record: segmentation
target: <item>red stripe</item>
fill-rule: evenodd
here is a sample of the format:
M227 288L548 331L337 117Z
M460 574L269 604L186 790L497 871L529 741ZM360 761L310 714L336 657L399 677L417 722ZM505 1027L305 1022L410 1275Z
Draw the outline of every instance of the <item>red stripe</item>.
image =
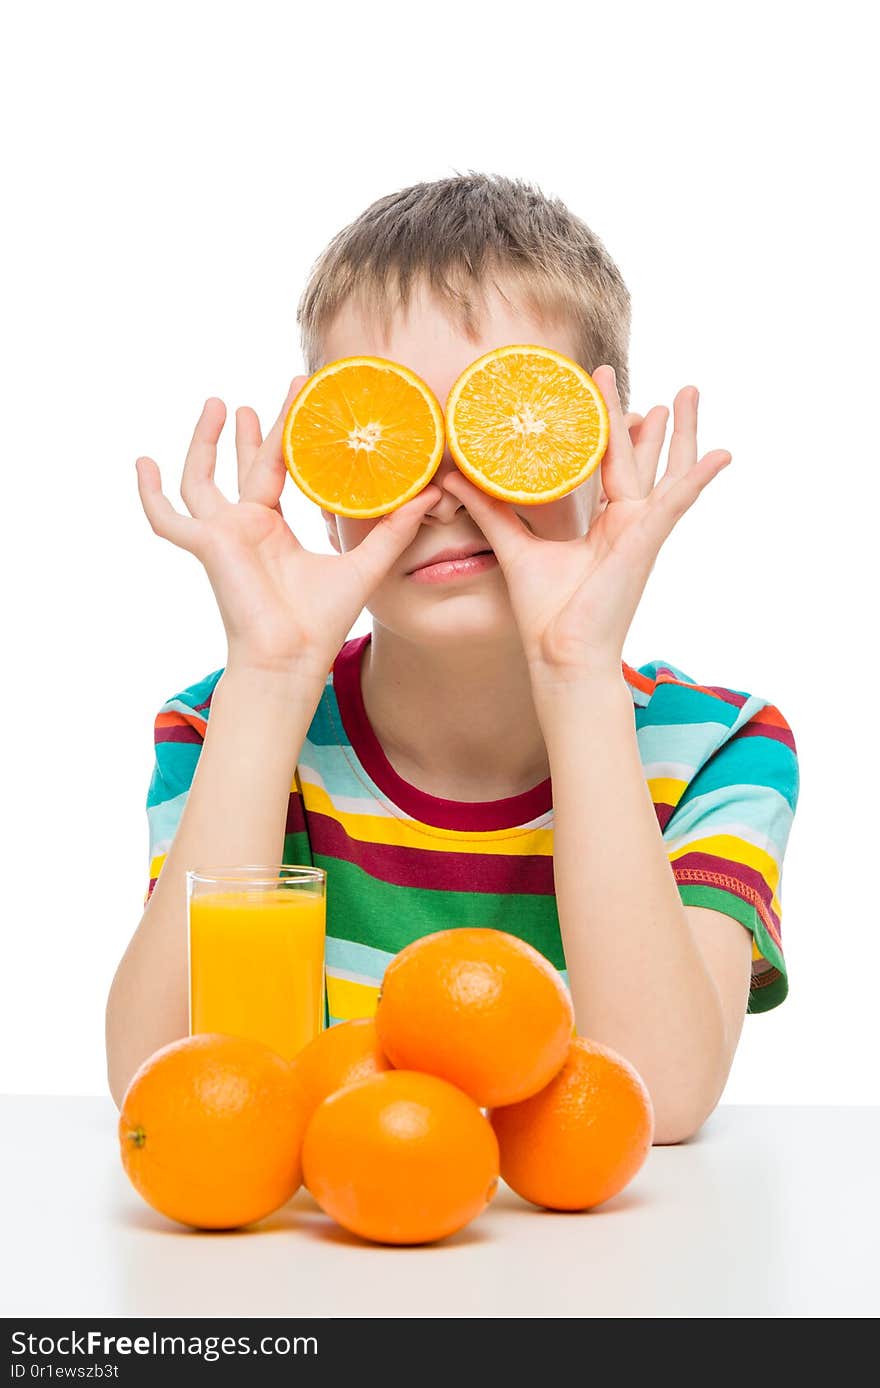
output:
M182 722L178 724L161 726L157 722L154 734L154 743L201 744L204 740L202 732L188 723Z
M728 689L724 687L712 686L690 686L688 687L699 688L704 692L708 692L713 694L720 698L725 702L737 707L743 707L749 696L744 695Z
M381 791L410 817L428 825L464 832L483 832L519 826L547 814L552 808L552 790L550 776L524 793L491 801L461 802L431 795L416 788L398 774L389 761L369 721L363 701L361 682L362 657L371 638L371 632L345 643L337 655L333 668L333 685L343 725L352 747L361 764Z
M430 850L358 840L349 836L340 823L326 815L311 812L307 815L312 853L355 864L375 879L396 885L431 890L502 894L554 895L553 855L523 854L490 854Z
M625 679L630 686L637 689L641 692L650 695L655 687L655 681L642 674L636 669L630 666L624 661L622 661L622 668Z
M783 728L764 722L759 715L752 719L729 740L731 742L740 737L764 737L778 741L796 752L796 748L793 734L789 728Z
M732 891L755 906L776 943L781 946L780 918L771 907L773 893L760 873L744 864L712 854L694 852L684 854L671 863L676 881L698 882Z
M307 825L305 815L303 798L298 791L293 791L289 794L285 827L285 835L302 832L307 832Z
M718 686L706 686L679 679L667 667L659 666L652 694L657 686L670 684L682 688L713 695L737 707L742 707L748 697L726 688Z

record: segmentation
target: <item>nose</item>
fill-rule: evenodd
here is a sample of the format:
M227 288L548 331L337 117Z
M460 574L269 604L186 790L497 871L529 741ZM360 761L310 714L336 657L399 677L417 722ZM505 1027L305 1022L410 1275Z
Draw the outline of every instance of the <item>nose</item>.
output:
M441 488L442 494L439 500L425 513L425 517L431 517L443 522L451 521L460 509L465 509L464 504L460 499L445 489L445 480L450 474L459 471L456 463L448 448L445 450L437 469L430 481Z

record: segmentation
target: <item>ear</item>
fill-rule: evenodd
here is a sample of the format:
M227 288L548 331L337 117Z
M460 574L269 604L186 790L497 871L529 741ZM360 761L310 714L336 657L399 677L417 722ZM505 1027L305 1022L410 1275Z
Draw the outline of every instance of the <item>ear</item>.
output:
M591 489L592 503L594 507L593 515L598 515L607 504L608 500L602 482L601 467L596 469L589 479L583 485Z
M339 538L339 519L334 511L325 511L325 508L321 507L321 514L323 517L323 522L328 529L328 538L338 554L344 551Z
M328 536L332 546L338 553L342 554L341 544L338 532L338 524L336 514L329 511L322 507L321 513L326 525Z

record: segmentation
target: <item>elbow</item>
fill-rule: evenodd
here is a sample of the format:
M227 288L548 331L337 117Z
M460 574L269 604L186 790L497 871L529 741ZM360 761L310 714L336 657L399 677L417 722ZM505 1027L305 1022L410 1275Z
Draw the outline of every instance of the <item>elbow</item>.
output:
M105 1050L107 1085L111 1096L118 1110L121 1108L130 1077L130 1066L125 1062L124 1049L120 1041L118 1023L113 1005L113 990L111 989L105 1012Z
M706 1118L702 1118L695 1120L685 1121L669 1120L657 1121L652 1142L653 1146L677 1145L688 1141L696 1135Z
M731 1051L723 1035L716 1047L706 1050L702 1065L694 1065L683 1085L670 1083L665 1092L651 1091L655 1118L653 1145L675 1145L686 1142L695 1136L716 1108L726 1085L730 1069Z
M112 1058L108 1054L107 1065L107 1081L108 1089L118 1111L121 1110L128 1082L119 1069L118 1065L114 1065Z
M652 1145L675 1145L686 1142L697 1134L717 1106L724 1085L716 1083L707 1091L696 1091L689 1095L679 1097L677 1102L654 1101L655 1126Z
M127 1082L123 1074L112 1050L108 1044L106 1060L107 1087L117 1109L121 1110L122 1104L127 1086Z

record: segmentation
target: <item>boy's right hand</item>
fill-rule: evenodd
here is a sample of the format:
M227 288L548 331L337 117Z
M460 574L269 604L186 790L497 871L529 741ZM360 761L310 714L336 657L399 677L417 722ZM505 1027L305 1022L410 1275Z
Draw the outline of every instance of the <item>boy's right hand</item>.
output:
M196 426L183 469L180 494L191 515L181 515L163 493L158 465L148 456L137 459L138 488L143 508L155 533L196 555L205 568L219 606L228 639L228 666L290 674L302 669L325 674L373 590L414 537L423 516L442 493L433 483L405 505L382 517L356 547L338 556L306 551L284 520L279 503L287 472L281 446L284 423L292 401L308 377L295 376L274 427L263 442L256 413L243 409L237 413L238 503L229 502L214 482L217 443L227 415L222 399L208 398Z

